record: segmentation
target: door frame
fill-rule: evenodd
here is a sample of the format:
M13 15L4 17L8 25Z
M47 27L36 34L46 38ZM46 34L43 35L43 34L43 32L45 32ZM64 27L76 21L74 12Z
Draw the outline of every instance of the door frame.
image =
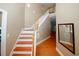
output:
M6 56L6 43L7 35L6 37L7 29L7 12L5 10L1 9L0 8L0 12L2 12L2 18L1 31L1 56Z

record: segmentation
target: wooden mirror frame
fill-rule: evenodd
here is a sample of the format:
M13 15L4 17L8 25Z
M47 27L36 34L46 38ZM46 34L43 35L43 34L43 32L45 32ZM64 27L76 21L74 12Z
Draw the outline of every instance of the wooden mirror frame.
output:
M75 42L74 31L74 24L72 23L66 23L62 24L58 24L58 42L70 51L74 54L75 54ZM72 33L73 37L72 35L73 43L73 51L70 50L70 49L60 42L60 31L59 26L61 25L72 25Z

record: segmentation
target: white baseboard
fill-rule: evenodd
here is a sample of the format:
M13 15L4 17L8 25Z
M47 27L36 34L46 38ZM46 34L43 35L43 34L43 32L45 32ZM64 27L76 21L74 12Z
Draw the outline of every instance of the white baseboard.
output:
M49 38L50 38L50 34L49 36L37 43L36 46L37 46L45 41Z
M56 51L62 56L64 56L60 50L56 47Z

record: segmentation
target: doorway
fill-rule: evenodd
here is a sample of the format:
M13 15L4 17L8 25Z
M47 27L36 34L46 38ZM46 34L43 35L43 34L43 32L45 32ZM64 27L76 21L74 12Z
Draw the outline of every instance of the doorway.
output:
M7 25L7 12L1 9L0 10L0 56L6 56L6 37Z

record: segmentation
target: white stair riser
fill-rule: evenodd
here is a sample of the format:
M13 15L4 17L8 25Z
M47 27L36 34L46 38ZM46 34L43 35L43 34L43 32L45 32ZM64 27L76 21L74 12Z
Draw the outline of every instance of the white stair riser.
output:
M20 33L34 33L34 31L23 31Z
M17 42L20 41L34 41L31 39L18 39Z
M32 54L32 51L14 51L13 54Z
M32 47L32 44L17 44L16 47Z
M19 35L19 37L32 37L34 35Z
M31 27L29 28L24 28L24 30L29 30L33 28Z

